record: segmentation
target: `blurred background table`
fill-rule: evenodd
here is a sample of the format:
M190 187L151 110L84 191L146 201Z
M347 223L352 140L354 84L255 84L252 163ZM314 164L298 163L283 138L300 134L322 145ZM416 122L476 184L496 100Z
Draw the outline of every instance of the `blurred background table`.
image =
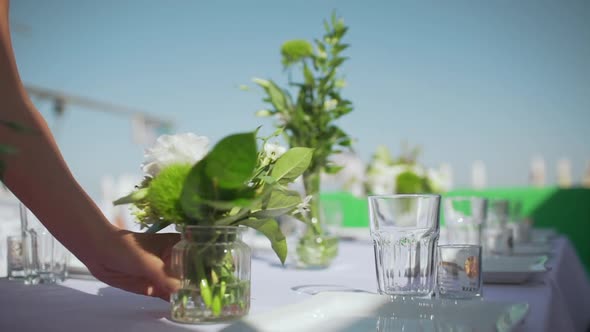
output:
M587 272L590 272L590 188L572 188L566 189L555 187L545 187L541 188L529 187L522 188L493 188L481 190L465 189L459 189L448 192L442 196L472 196L488 198L498 198L512 200L518 200L522 202L522 214L531 218L535 227L546 228L551 228L568 237L581 260ZM363 198L357 198L346 192L322 193L323 200L340 202L343 210L343 226L349 228L367 228L369 224L367 200ZM441 224L444 224L444 215L441 215Z
M168 320L169 304L161 300L133 294L109 287L99 281L70 279L59 285L26 286L17 281L2 279L0 283L0 331L139 331L143 332L160 331L219 331L228 326L223 324L203 325L181 325ZM552 268L540 278L521 285L484 285L484 298L491 301L529 303L530 311L523 324L519 326L518 331L585 331L590 325L590 286L584 270L568 239L563 236L552 241L554 249L548 265ZM311 298L304 290L324 289L375 292L376 286L373 251L371 243L343 241L338 258L328 270L300 270L282 267L272 253L259 250L252 262L252 285L251 316Z

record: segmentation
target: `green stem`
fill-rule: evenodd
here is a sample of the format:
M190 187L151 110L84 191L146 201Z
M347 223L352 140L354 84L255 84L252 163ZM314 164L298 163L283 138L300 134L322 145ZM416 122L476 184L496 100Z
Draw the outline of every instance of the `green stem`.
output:
M309 218L307 218L306 223L308 224L307 235L322 235L323 231L321 227L320 218L320 199L319 195L320 191L320 167L315 168L307 171L303 174L303 179L306 195L311 196L311 199L309 204L310 210L309 214Z

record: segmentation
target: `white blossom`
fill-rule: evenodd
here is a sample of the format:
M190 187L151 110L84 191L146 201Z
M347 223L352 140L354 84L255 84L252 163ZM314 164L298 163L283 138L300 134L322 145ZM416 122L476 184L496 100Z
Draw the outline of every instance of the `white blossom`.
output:
M328 188L328 190L344 190L349 192L358 197L363 197L365 193L364 185L366 177L366 166L362 159L359 156L352 152L342 152L334 155L330 157L330 162L337 166L343 167L337 174L322 174L322 188Z
M305 213L310 211L310 202L313 196L309 195L304 198L304 200L300 203L299 203L293 213L294 214L305 214Z
M142 166L143 172L150 176L154 177L164 168L169 165L182 163L194 165L208 153L209 147L209 139L204 136L198 136L192 133L183 133L185 134L167 135L163 135L159 137L153 147L146 149L144 156L145 160Z
M338 101L335 99L326 99L323 106L324 110L329 111L330 111L334 109L338 106Z
M434 169L429 169L427 175L428 173L428 178L432 187L435 192L445 192L449 190L451 186L451 181L450 176L438 170Z
M266 142L263 147L264 151L264 155L263 164L266 164L274 162L283 154L288 150L284 147L276 143L272 143Z

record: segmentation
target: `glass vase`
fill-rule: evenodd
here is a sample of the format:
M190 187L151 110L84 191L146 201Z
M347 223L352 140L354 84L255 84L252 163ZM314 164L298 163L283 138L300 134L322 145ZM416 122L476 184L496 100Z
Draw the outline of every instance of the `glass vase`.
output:
M309 199L309 206L308 211L304 216L305 228L297 242L296 249L296 254L297 266L301 268L324 268L329 266L336 257L338 253L338 247L339 241L337 235L332 233L328 226L327 214L322 213L322 206L320 200L320 171L304 173L303 178L306 195L306 199Z
M172 253L172 272L181 281L181 288L171 295L171 319L178 322L187 323L222 322L242 317L248 313L250 306L250 284L251 250L242 240L242 234L246 227L220 226L185 226L180 229L181 233L181 241L174 246Z

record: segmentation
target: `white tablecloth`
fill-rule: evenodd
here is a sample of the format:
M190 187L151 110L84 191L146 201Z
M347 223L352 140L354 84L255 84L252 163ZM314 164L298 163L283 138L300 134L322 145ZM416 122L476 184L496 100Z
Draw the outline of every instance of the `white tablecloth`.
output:
M18 282L0 279L0 331L139 331L143 332L160 331L220 331L226 326L222 324L206 325L187 325L175 324L168 319L169 304L164 301L128 293L95 281L71 279L60 285L48 285L26 286ZM554 250L549 265L552 269L542 277L523 285L484 285L484 298L489 301L530 303L530 312L519 330L526 331L585 331L590 325L590 285L584 270L569 241L564 237L553 240ZM252 289L251 314L266 312L284 305L304 300L312 295L294 291L293 287L305 285L330 285L373 292L376 288L373 253L371 245L364 243L342 242L340 249L340 255L331 267L325 270L297 270L281 267L272 255L263 255L252 261Z

